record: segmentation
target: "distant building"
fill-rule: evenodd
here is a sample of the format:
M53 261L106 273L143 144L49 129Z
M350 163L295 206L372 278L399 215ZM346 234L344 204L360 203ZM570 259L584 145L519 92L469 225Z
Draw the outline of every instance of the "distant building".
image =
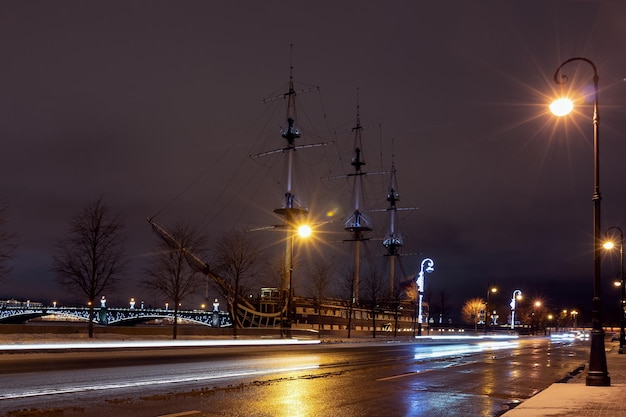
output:
M44 303L38 302L34 302L29 300L25 301L21 301L14 299L8 300L0 300L0 308L20 307L23 308L42 308Z

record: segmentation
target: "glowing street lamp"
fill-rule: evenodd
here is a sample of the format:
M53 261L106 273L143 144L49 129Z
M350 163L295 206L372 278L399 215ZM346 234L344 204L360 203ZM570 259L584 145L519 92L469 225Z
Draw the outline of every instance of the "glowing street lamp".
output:
M304 224L299 226L297 232L300 237L305 238L310 237L312 233L312 229L311 226Z
M485 335L487 333L488 323L488 318L490 317L489 308L490 295L493 293L493 294L497 293L498 289L494 286L490 286L487 290L486 304L485 304L484 331Z
M625 329L626 323L625 311L624 311L626 299L626 289L624 283L624 267L623 244L623 232L621 228L616 226L606 229L605 235L608 235L610 231L615 231L619 232L619 243L620 265L619 281L614 284L621 287L620 315L621 319L620 324L620 343L618 352L623 355L625 347L626 341ZM611 250L616 246L614 240L607 240L603 245L604 249Z
M560 71L564 66L574 61L582 61L587 63L593 68L593 83L594 87L593 94L594 101L593 106L593 138L594 160L594 191L592 197L594 203L593 216L594 258L594 295L592 303L592 323L590 357L588 374L586 378L586 386L610 386L610 378L608 374L604 342L604 333L602 325L601 280L601 253L602 249L601 238L600 204L601 200L599 185L599 133L598 90L599 78L595 64L589 59L582 57L575 57L567 60L558 67L554 75L554 81L561 86L568 82L568 77ZM563 109L555 115L564 115L565 110L571 106L563 106L563 100L559 105L553 104L554 109Z
M517 289L513 291L512 298L510 305L511 309L511 330L514 330L515 321L516 301L517 300L521 300L522 298L522 294L521 290Z
M557 116L564 116L568 114L573 110L574 106L573 101L568 98L559 98L550 104L549 108L552 113Z

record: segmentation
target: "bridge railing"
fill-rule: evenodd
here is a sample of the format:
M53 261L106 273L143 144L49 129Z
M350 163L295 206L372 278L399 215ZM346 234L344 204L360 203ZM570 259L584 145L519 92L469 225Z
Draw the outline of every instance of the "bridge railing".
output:
M115 325L134 324L159 319L174 319L174 311L167 309L145 309L100 307L94 309L94 322L103 325ZM63 316L89 321L90 310L88 307L44 307L38 308L16 307L5 307L0 309L0 323L6 323L25 322L32 319L45 316ZM178 319L212 327L227 327L232 326L232 321L229 313L221 311L217 312L200 310L178 310Z

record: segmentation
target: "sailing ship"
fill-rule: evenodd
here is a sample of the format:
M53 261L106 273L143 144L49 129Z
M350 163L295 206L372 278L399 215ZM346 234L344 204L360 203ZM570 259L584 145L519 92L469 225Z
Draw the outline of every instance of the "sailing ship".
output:
M225 296L233 319L234 326L241 328L265 328L276 329L295 328L315 330L347 330L349 335L351 330L375 331L379 330L410 331L415 329L415 315L409 307L403 309L398 301L380 304L376 309L360 305L359 294L361 247L369 240L368 234L373 230L370 217L363 207L362 189L365 176L362 140L362 128L358 102L356 123L352 130L354 134L353 153L350 164L354 171L346 176L352 178L352 208L344 223L344 230L350 234L348 241L354 244L354 262L351 300L347 303L343 300L332 299L316 300L294 294L293 285L294 255L294 240L298 227L307 220L310 211L294 188L295 152L301 149L325 146L328 142L300 144L301 132L297 125L296 100L298 93L310 90L296 90L291 65L287 92L277 96L286 99L285 127L281 131L284 147L252 155L255 159L278 153L283 155L286 163L284 192L281 206L272 210L281 220L280 225L272 225L284 230L285 252L283 270L279 288L269 287L262 288L257 298L242 297L231 284L191 251L187 252L187 261L192 268L203 273L217 285ZM390 263L390 290L387 298L391 300L396 284L394 266L403 245L402 235L397 231L396 206L399 196L397 189L395 163L390 171L378 174L390 174L390 184L387 196L390 228L383 241ZM149 222L154 232L172 247L180 248L180 243L162 226L150 217Z

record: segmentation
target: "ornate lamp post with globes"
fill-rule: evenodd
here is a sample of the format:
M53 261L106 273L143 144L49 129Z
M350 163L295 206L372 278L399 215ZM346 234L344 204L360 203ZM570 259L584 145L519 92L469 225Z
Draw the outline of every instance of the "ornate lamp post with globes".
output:
M434 270L434 262L431 258L426 258L421 261L420 267L420 271L416 280L419 300L418 298L418 336L421 336L422 331L423 315L423 307L422 309L423 296L425 288L425 279L424 274L425 272L432 273Z
M599 186L599 125L600 121L598 107L598 90L599 78L596 66L591 60L583 57L574 57L563 62L557 69L554 75L554 81L560 85L566 84L569 79L562 71L563 66L575 61L581 61L590 65L593 70L593 116L592 120L593 126L594 174L594 191L592 197L594 203L593 216L594 264L594 294L592 304L592 324L589 368L586 380L586 386L610 386L610 379L607 368L604 340L604 333L602 325L601 280L601 251L602 253L600 208L601 196ZM550 105L550 109L556 116L563 116L573 109L573 103L565 99L560 99Z

